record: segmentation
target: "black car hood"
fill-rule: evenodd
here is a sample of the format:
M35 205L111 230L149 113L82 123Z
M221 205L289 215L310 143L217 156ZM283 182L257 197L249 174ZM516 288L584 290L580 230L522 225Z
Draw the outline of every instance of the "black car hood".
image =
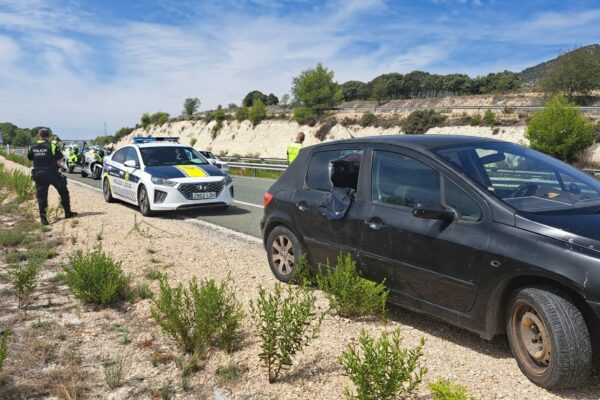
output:
M568 242L574 244L600 251L600 214L597 213L597 207L594 209L589 209L573 210L561 212L545 213L516 213L516 225L517 227Z

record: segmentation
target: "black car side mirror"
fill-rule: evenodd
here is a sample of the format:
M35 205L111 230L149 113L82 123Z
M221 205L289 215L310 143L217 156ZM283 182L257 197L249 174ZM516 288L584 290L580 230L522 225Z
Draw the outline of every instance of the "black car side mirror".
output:
M419 218L430 219L442 220L450 222L456 218L456 213L452 210L447 208L440 203L430 202L420 202L414 207L412 213L415 217Z

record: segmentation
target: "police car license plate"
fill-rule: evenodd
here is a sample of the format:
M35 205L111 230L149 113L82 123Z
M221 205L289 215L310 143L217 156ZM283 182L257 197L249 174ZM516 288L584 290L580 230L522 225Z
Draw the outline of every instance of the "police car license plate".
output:
M214 192L203 192L199 193L192 193L191 195L191 199L194 200L216 199L216 193Z

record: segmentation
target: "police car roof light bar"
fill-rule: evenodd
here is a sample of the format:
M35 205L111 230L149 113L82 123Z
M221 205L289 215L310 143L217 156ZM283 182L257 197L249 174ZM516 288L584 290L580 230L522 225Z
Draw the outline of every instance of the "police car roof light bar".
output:
M133 139L133 143L141 144L142 143L149 143L157 141L165 141L179 143L179 137L153 137L147 136L149 137L134 137Z

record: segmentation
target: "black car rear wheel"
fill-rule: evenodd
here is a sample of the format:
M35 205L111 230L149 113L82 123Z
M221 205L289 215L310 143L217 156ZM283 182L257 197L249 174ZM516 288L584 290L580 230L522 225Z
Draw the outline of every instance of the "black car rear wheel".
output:
M108 177L103 180L103 195L106 202L110 203L114 201L112 194L109 179Z
M575 387L584 383L590 375L592 367L592 350L589 332L582 314L569 297L561 291L552 287L530 287L521 289L514 293L510 302L507 318L507 334L512 351L522 372L532 381L538 385L548 389L554 389Z
M301 243L291 230L284 226L277 226L269 234L267 242L267 248L269 264L272 271L276 278L281 281L287 283L293 278L296 269L300 262L300 258L305 251Z

